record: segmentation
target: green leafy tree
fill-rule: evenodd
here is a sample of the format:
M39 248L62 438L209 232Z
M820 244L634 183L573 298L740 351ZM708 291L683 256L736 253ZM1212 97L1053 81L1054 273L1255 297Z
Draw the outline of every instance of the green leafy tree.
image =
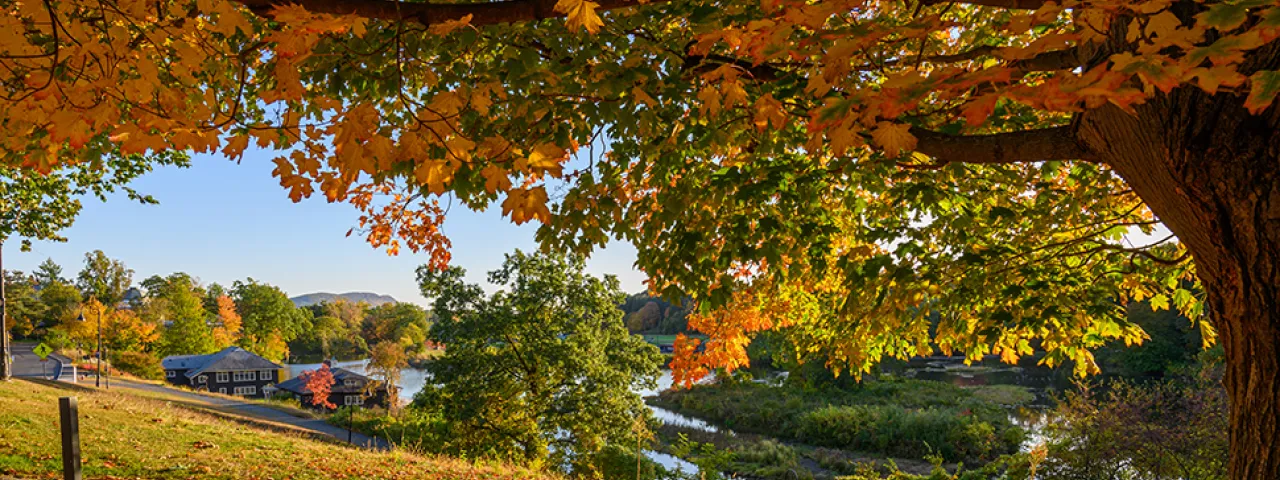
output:
M10 271L3 271L4 288L7 296L6 311L10 321L9 331L13 337L20 338L32 335L40 323L44 313L45 307L36 291L37 281L35 277L26 275L19 271Z
M398 403L399 387L402 369L409 367L404 347L399 343L388 341L383 341L373 346L367 369L371 376L386 386L388 398L388 407L394 411Z
M177 275L170 277L172 281L163 282L166 288L158 289L159 295L152 298L150 312L144 313L143 320L156 322L164 326L160 337L158 349L163 356L174 355L207 354L217 350L213 332L208 321L210 317L203 307L202 296L196 292L193 284L188 281L189 277Z
M213 315L219 315L221 307L219 303L219 297L230 295L225 287L215 282L211 284L204 289L204 295L203 304L206 311Z
M633 387L653 385L659 362L657 348L626 332L618 305L624 297L614 276L598 278L585 274L582 260L517 252L507 256L501 269L489 273L489 281L503 289L486 298L480 286L463 283L464 270L456 267L438 271L425 266L417 271L422 293L432 300L436 320L430 331L431 340L447 344L446 354L431 365L434 382L415 397L415 406L438 411L453 426L456 450L473 454L490 453L534 464L563 465L572 461L577 472L589 475L594 469L587 459L610 442L622 442L630 438L633 419L648 413Z
M113 308L123 300L125 293L132 284L134 271L128 268L119 260L108 258L100 249L85 254L85 266L79 273L77 279L77 285L86 299L91 297L96 298L107 306Z
M37 268L33 275L39 288L43 288L55 282L66 282L61 276L62 267L55 262L52 258L46 258Z
M188 166L188 155L180 151L157 152L151 156L122 154L106 137L100 135L75 150L82 161L79 165L69 164L33 168L21 161L23 155L6 148L0 151L0 270L3 270L3 246L12 239L21 239L21 250L30 250L31 240L66 241L58 232L71 226L82 207L81 197L92 196L104 202L110 192L122 191L132 200L145 204L153 204L157 201L150 196L141 194L128 186L132 180L159 165ZM0 381L10 378L8 336L2 333L7 331L6 294L0 281ZM44 280L51 282L57 279L59 270Z
M426 310L416 305L408 303L388 303L367 310L364 319L362 334L366 341L373 344L389 341L399 344L405 349L418 351L425 347L426 334L430 327Z
M59 281L55 281L39 290L39 298L45 309L40 321L42 325L51 326L57 325L66 319L76 317L82 297L80 291L73 285Z
M201 297L206 297L205 291L196 278L184 272L178 272L165 276L154 275L143 280L140 284L146 292L147 298L165 298L182 291L189 291Z
M295 306L285 293L275 286L259 283L251 278L243 282L234 282L229 295L235 300L236 308L241 317L243 336L241 340L241 346L261 355L268 350L281 357L287 353L286 343L294 340L311 328L310 311Z

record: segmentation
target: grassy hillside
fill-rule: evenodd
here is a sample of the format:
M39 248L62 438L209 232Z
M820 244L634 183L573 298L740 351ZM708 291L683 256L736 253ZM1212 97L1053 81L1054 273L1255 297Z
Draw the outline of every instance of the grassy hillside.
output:
M80 408L81 439L85 478L221 478L234 479L265 478L456 479L504 479L547 478L542 474L500 465L477 465L451 458L421 456L398 452L371 452L319 440L304 435L267 430L231 420L189 410L156 399L140 397L121 392L98 392L66 389L23 381L0 382L0 477L37 478L61 478L61 465L57 399L61 396L77 395Z

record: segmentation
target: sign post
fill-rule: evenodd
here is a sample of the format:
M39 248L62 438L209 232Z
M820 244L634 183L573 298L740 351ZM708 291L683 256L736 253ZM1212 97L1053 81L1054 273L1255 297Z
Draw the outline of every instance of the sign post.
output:
M63 476L64 480L81 480L81 455L79 438L78 405L76 397L59 397L60 421L62 444Z
M48 357L52 352L52 348L45 343L41 343L32 350L40 359L42 367L42 376L47 376L46 368Z

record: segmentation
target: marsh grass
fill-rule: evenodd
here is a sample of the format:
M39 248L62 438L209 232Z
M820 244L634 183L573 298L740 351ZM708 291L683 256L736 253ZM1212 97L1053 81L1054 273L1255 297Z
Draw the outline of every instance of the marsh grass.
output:
M701 386L686 390L669 390L650 400L655 405L685 414L693 415L736 431L763 435L814 445L917 459L935 452L948 461L983 461L1016 451L1026 433L1010 422L1002 402L1030 401L1031 395L1019 395L1008 389L984 390L980 393L945 383L903 379L888 381L869 381L850 388L807 389L790 386L769 386L752 383L729 383Z

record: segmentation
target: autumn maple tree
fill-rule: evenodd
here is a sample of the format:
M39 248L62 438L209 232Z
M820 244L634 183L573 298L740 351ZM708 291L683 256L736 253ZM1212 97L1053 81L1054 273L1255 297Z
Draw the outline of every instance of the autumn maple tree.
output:
M515 223L537 221L543 247L585 253L615 237L635 244L653 290L673 299L692 294L704 310L690 324L713 334L700 357L684 342L686 370L739 363L746 340L759 329L779 328L834 369L861 373L880 358L942 351L1015 359L1041 348L1050 364L1070 362L1083 373L1095 370L1091 350L1109 341L1141 342L1142 329L1125 321L1120 304L1137 299L1184 312L1225 346L1232 421L1232 478L1280 478L1280 261L1280 223L1275 222L1280 170L1280 8L1274 0L1203 1L1027 0L770 0L735 2L700 0L512 0L474 3L367 0L53 0L9 1L0 17L4 168L34 173L93 168L90 151L216 153L239 160L249 146L278 151L275 174L295 201L313 195L351 203L363 212L356 229L375 246L424 252L437 268L447 265L449 242L439 228L450 205L481 209L496 203Z
M215 300L217 307L216 324L211 331L215 343L220 349L232 345L239 339L243 325L241 317L238 313L233 299L226 295L219 295Z
M303 388L312 394L310 401L311 405L320 406L329 409L333 409L337 406L330 401L331 389L335 382L332 372L328 363L324 363L321 367L315 370L303 372L300 376L303 382Z

